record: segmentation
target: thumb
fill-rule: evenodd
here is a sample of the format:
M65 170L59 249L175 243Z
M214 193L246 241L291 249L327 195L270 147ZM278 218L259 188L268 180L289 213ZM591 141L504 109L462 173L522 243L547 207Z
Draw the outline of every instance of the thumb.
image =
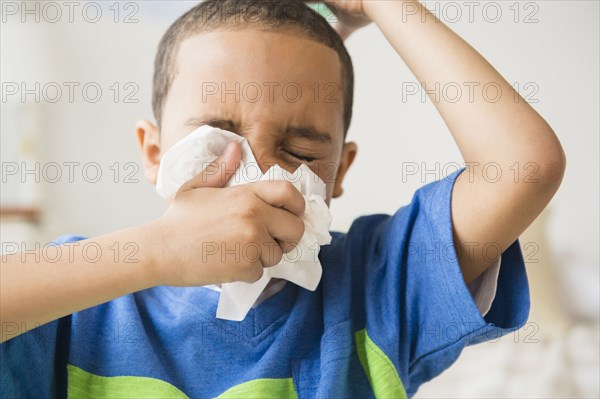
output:
M183 184L179 190L181 192L195 189L205 187L219 188L224 187L240 164L241 156L241 149L238 142L230 141L220 156L212 162L200 173Z

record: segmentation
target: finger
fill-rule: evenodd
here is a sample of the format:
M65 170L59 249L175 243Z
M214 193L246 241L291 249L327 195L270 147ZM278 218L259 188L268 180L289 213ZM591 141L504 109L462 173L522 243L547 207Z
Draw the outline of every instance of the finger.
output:
M280 245L274 240L272 239L267 242L264 242L261 248L260 260L264 268L265 267L271 267L276 265L282 261L283 255L283 251Z
M224 187L240 164L241 156L241 149L239 144L234 141L230 141L220 156L212 162L200 173L182 185L179 191L186 191L204 187L210 187L217 188Z
M250 241L244 243L240 249L240 253L242 256L242 261L238 264L246 264L254 268L259 261L262 267L270 267L279 263L283 256L283 251L279 243L270 236L266 230L264 232Z
M269 235L276 240L284 253L288 253L296 247L300 241L304 233L305 227L304 221L296 215L286 210L270 207L267 213L266 225Z
M305 209L305 200L301 193L289 182L281 180L276 180L274 181L262 181L254 183L248 185L257 197L272 207L282 208L290 212L299 217L303 217Z
M250 258L247 264L237 263L237 269L233 278L228 278L225 282L241 281L249 283L253 283L259 280L262 276L264 272L264 266L259 256L257 254L254 258Z

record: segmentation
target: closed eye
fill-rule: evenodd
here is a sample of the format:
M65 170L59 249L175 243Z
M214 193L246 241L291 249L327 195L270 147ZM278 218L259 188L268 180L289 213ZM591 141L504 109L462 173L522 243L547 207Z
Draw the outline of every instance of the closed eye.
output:
M233 132L235 132L235 125L232 121L228 120L210 120L204 123L207 125L209 125L216 128Z
M297 159L302 161L309 162L316 160L316 158L300 154L296 153L293 152L288 150L283 150L287 153Z

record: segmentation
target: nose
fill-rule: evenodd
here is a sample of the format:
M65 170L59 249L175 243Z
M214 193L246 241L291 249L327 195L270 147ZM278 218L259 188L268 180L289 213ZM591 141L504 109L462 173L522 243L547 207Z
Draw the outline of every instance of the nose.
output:
M299 165L295 165L283 159L278 143L279 133L277 132L270 132L264 128L261 130L256 130L251 133L246 134L243 136L247 139L253 154L259 166L262 173L264 174L272 167L277 164L288 172L293 173Z
M266 174L268 170L276 164L285 169L289 171L289 169L285 163L280 159L278 159L277 155L272 152L267 152L263 150L258 153L258 155L255 151L255 157L260 168L262 173Z

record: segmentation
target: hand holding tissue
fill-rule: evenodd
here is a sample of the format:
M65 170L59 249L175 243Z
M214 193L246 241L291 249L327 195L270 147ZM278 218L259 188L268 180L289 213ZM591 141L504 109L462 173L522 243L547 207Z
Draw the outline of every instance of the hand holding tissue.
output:
M216 318L239 321L243 320L272 277L290 281L308 290L314 291L318 285L322 274L322 268L318 256L320 246L329 244L332 240L329 231L331 223L331 214L325 201L326 195L326 184L303 163L294 173L290 173L276 164L263 174L246 139L234 133L209 126L201 126L178 142L163 155L159 169L156 188L159 195L165 199L174 196L184 183L201 172L222 153L230 141L237 141L241 145L242 155L240 165L227 183L226 187L266 180L286 180L293 184L302 194L305 200L305 211L303 219L305 226L305 232L296 248L284 256L279 264L264 269L262 277L254 283L236 282L222 284Z

